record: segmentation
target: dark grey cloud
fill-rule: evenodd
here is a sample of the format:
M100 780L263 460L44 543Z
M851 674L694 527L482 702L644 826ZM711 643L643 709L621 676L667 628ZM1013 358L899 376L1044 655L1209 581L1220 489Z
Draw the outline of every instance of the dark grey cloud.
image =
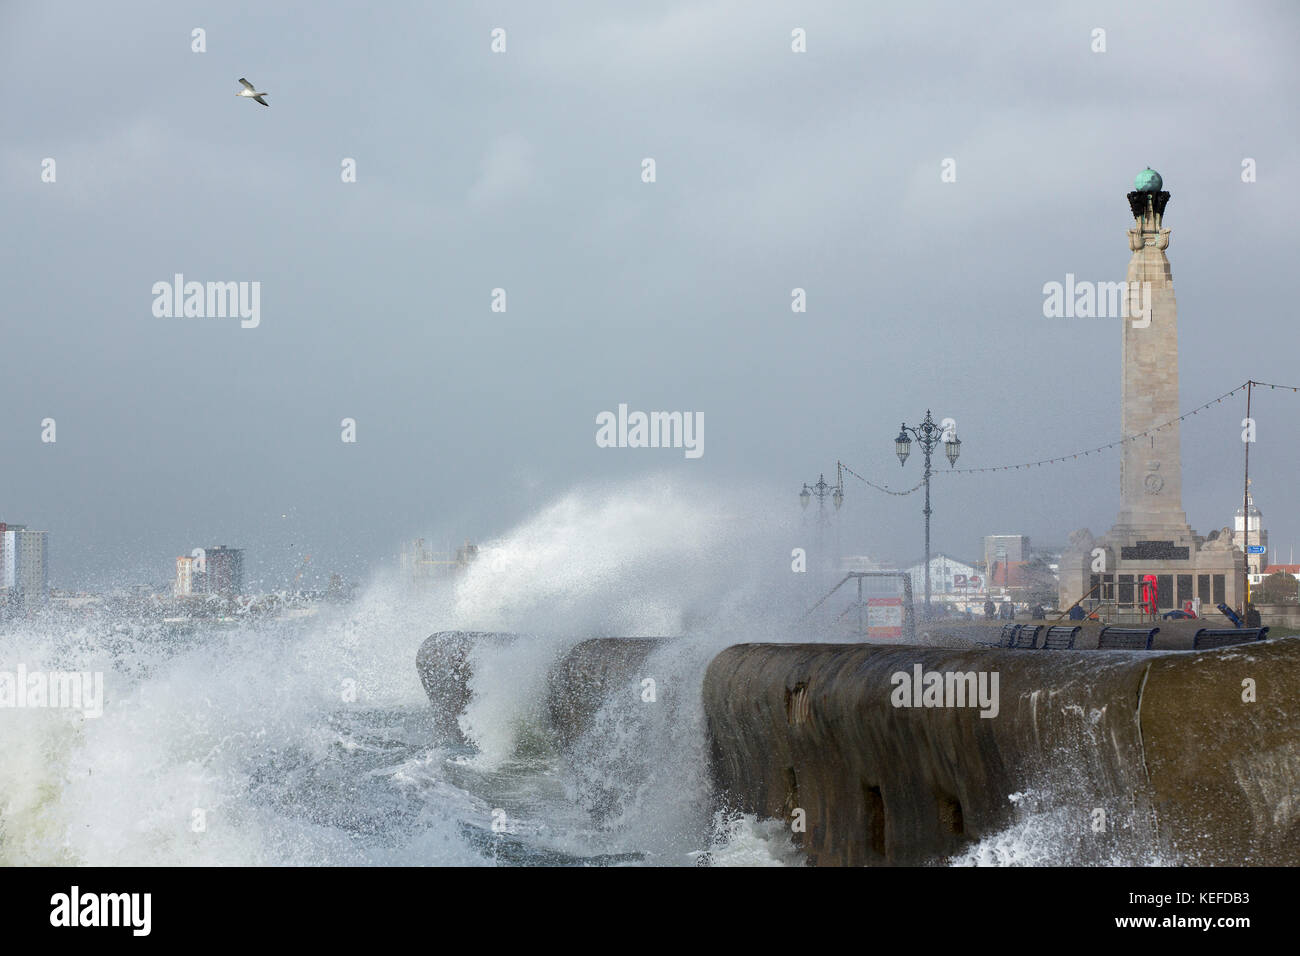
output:
M647 4L385 4L361 13L308 4L8 5L0 9L0 62L9 94L0 124L0 182L12 245L0 268L6 372L0 382L0 518L50 529L54 583L167 578L172 557L200 543L243 544L254 567L282 576L309 550L316 568L358 575L417 534L450 542L499 534L572 485L667 471L721 487L767 485L775 507L795 508L798 486L843 459L870 478L911 485L918 462L899 472L891 437L930 408L959 420L966 466L1039 459L1119 437L1119 328L1105 320L1045 320L1041 287L1070 273L1097 280L1123 279L1131 176L1150 163L1174 193L1167 219L1180 312L1183 406L1191 407L1249 378L1296 383L1294 320L1297 14L1290 4L891 5L698 2ZM1118 506L1117 456L1027 473L945 478L936 488L935 546L973 558L984 533L1020 531L1051 544L1076 527L1108 528ZM1201 415L1183 429L1186 512L1200 532L1228 523L1240 497L1239 406ZM1283 559L1300 529L1290 511L1300 396L1261 395L1253 463L1258 501ZM594 415L619 404L705 412L704 458L596 449ZM887 498L851 482L840 530L843 549L911 561L920 550L919 500ZM197 280L260 280L262 325L152 317L150 287L178 272ZM240 75L270 91L270 110L233 97ZM39 443L39 421L58 419L57 445ZM808 289L809 313L790 313L791 288ZM789 52L792 27L808 29L808 54ZM508 53L489 53L489 30L508 30ZM341 418L358 420L358 444L339 442ZM489 312L492 288L508 289L508 313ZM58 184L38 181L45 156L58 160ZM193 26L207 29L208 53L189 52ZM639 182L643 156L657 159L658 183ZM358 183L339 182L342 158L358 160ZM1259 182L1240 182L1242 158L1258 160ZM1107 29L1107 53L1089 51L1092 28ZM957 160L957 183L939 182L943 158Z

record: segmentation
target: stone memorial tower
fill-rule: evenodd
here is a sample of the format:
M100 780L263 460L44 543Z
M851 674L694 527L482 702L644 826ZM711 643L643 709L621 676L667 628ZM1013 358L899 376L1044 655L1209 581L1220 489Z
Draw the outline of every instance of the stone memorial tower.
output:
M1087 594L1085 606L1106 605L1106 616L1115 621L1140 619L1141 584L1146 575L1156 576L1159 609L1181 608L1198 598L1205 613L1218 617L1212 606L1221 602L1237 607L1245 556L1233 546L1228 528L1203 538L1191 530L1182 507L1177 310L1169 261L1166 255L1172 232L1162 223L1170 198L1158 173L1148 168L1136 177L1134 190L1127 197L1135 225L1127 231L1131 256L1127 271L1122 324L1121 427L1125 437L1120 468L1120 510L1113 528L1098 540L1085 530L1075 532L1060 566L1060 602L1063 609Z

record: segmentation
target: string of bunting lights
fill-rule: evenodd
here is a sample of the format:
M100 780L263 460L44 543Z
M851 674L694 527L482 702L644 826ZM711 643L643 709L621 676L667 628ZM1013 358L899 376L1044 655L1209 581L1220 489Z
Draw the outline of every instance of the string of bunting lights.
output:
M924 479L913 487L905 491L898 491L892 490L887 487L874 483L866 479L841 462L836 463L846 472L862 481L869 486L884 493L896 496L906 496L920 489L924 484Z
M936 470L935 475L968 474L1016 470L1055 464L1075 460L1105 451L1160 431L1221 403L1241 391L1253 386L1275 390L1280 389L1300 393L1300 387L1249 380L1232 390L1156 427L1103 445L1073 453L1043 460L998 466ZM924 480L906 491L895 491L867 480L841 463L844 470L873 488L891 495L900 496L911 494L924 485Z
M1243 390L1251 383L1248 382L1174 419L1150 429L1099 446L1074 453L1037 461L1009 465L972 468L952 469L948 471L937 471L936 474L975 473L1015 470L1059 463L1089 456L1121 445L1127 442L1151 435L1217 404Z
M1277 389L1290 390L1294 393L1300 392L1300 387L1267 383L1251 380L1246 384L1261 387L1267 387L1273 390Z

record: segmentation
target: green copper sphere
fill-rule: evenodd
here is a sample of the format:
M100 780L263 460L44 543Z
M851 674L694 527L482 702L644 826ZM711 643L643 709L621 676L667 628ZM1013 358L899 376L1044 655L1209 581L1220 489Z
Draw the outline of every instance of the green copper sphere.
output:
M1151 193L1155 193L1160 191L1162 187L1162 179L1159 173L1148 167L1135 177L1135 188L1138 192Z

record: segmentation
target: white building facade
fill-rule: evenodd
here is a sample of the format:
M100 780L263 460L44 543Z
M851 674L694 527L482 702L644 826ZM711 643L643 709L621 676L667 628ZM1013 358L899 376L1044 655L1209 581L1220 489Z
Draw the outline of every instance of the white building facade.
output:
M972 609L982 604L987 594L987 587L982 569L940 553L931 556L930 563L931 591L932 600L955 605L963 609L969 604ZM925 573L925 563L921 562L904 570L911 576L914 601L918 602L924 601Z

